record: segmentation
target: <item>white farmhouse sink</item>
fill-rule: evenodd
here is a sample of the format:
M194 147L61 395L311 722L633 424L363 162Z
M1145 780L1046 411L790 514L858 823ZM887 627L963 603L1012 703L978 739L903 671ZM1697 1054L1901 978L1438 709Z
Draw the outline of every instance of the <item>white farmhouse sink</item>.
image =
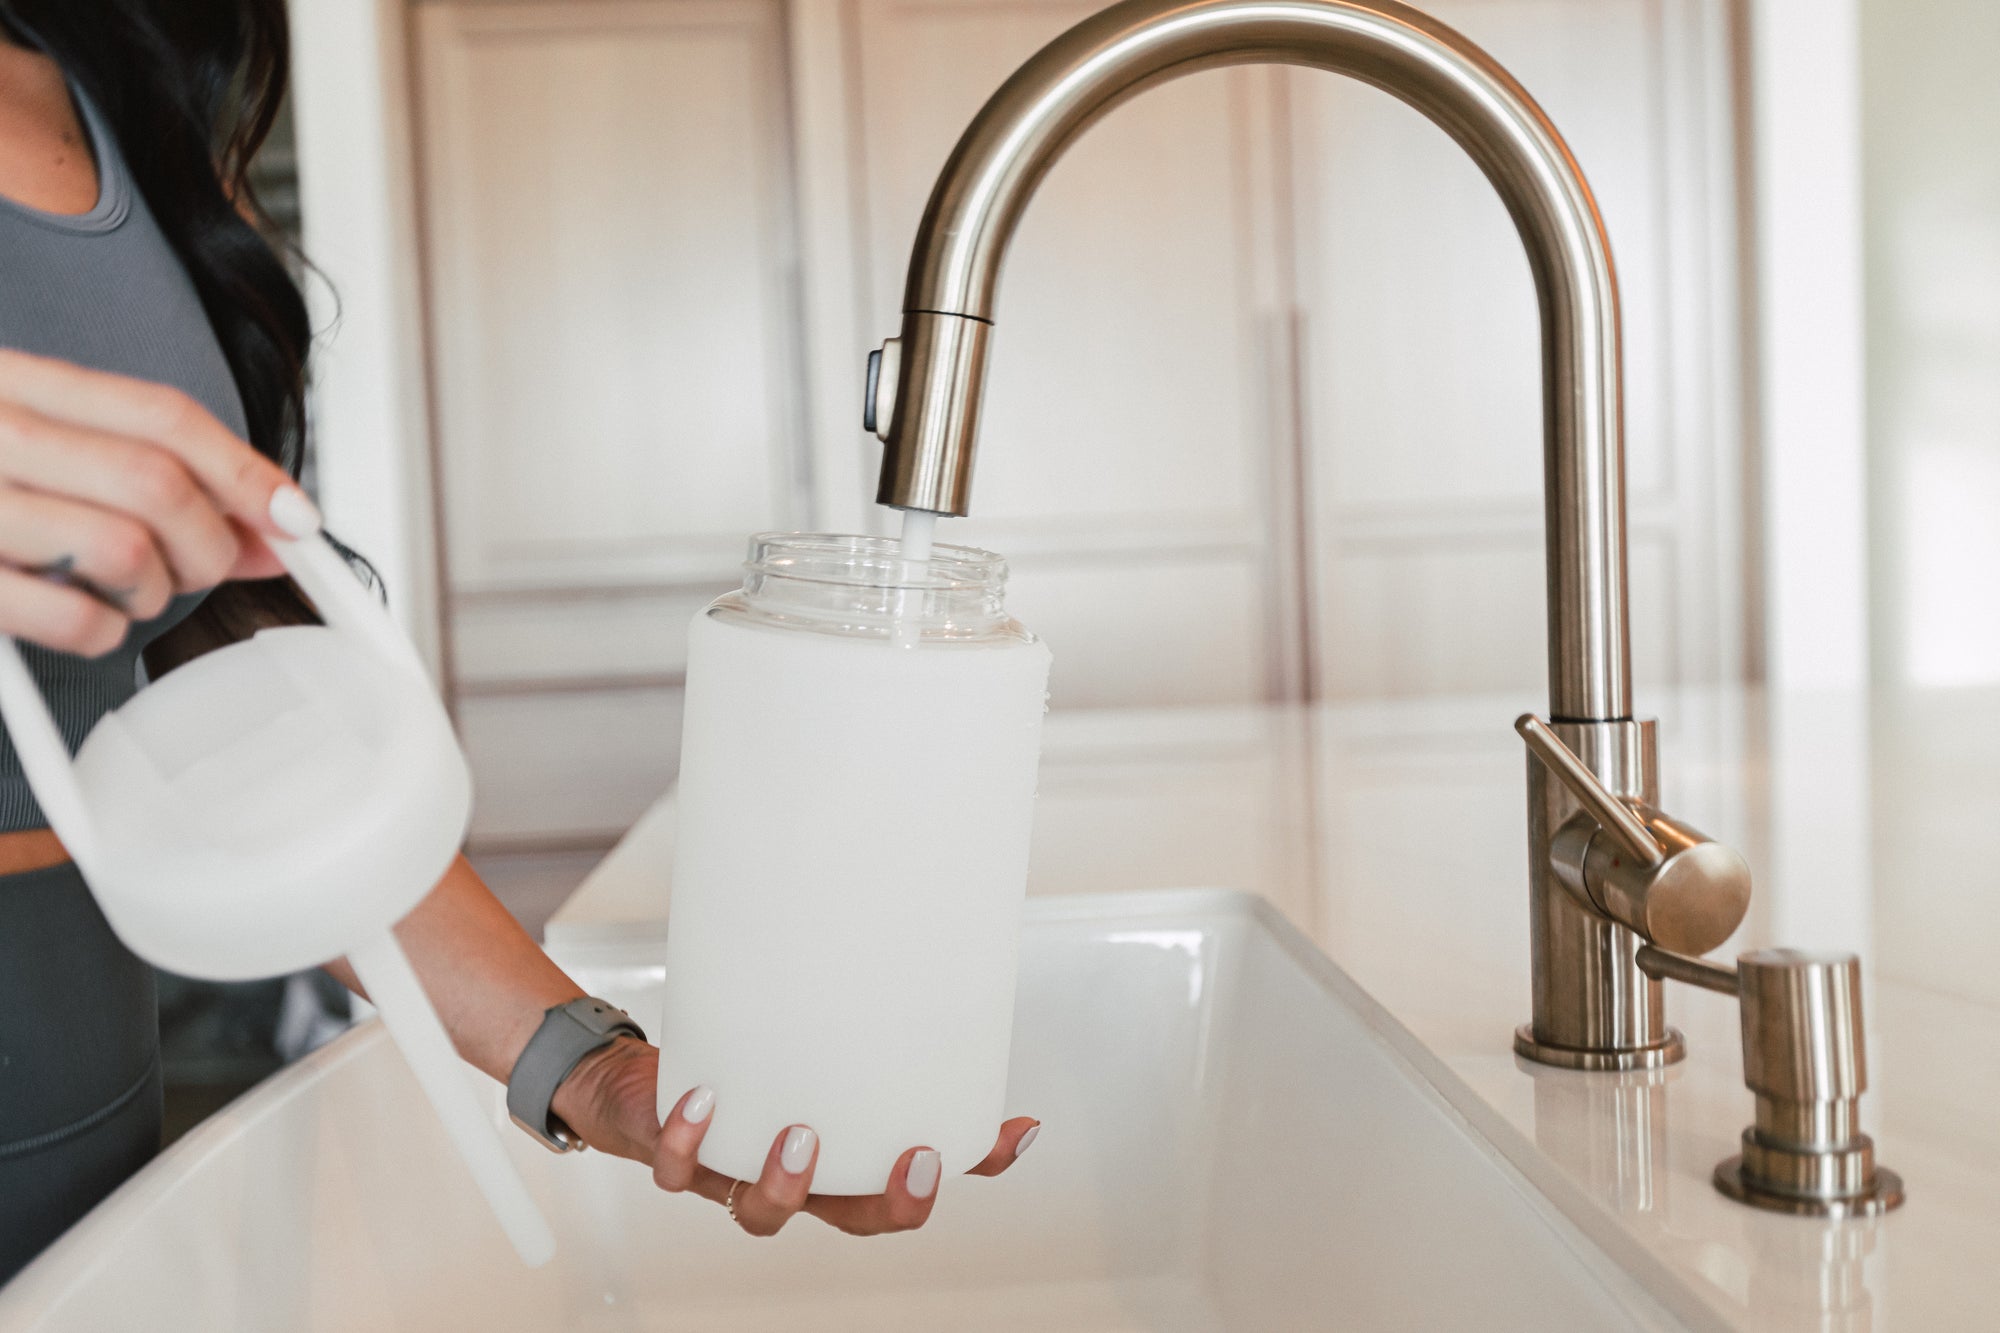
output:
M0 1293L0 1330L442 1330L449 1329L952 1330L1577 1329L1681 1326L1707 1319L1694 1299L1271 909L1244 895L1193 891L1033 901L1027 920L1009 1111L1039 1115L1047 1128L1007 1178L947 1181L932 1224L915 1235L856 1241L802 1218L773 1242L741 1236L711 1203L656 1193L644 1169L593 1154L557 1159L515 1134L515 1152L559 1233L560 1257L540 1272L516 1264L383 1033L371 1023L276 1077L182 1140ZM646 1017L657 1004L657 944L630 937L618 943L569 943L560 958L582 982Z

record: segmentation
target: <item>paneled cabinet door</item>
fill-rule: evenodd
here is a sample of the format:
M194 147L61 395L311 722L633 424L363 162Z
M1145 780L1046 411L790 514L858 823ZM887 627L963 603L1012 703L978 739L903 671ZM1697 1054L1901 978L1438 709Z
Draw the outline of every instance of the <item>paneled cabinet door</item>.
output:
M542 843L608 837L623 829L672 777L686 620L733 577L748 532L792 525L807 511L807 467L799 427L795 246L783 7L774 0L566 0L561 3L438 3L416 9L416 59L452 686L482 792L474 842Z
M1300 74L1292 80L1305 385L1309 429L1319 692L1335 699L1473 691L1540 692L1545 675L1540 345L1532 283L1520 242L1496 194L1469 158L1417 112L1355 81ZM1633 645L1639 682L1688 683L1733 679L1742 673L1744 577L1737 478L1742 464L1734 369L1737 352L1727 31L1722 4L1703 0L1433 0L1426 7L1485 47L1531 91L1569 142L1601 203L1619 272L1624 338Z

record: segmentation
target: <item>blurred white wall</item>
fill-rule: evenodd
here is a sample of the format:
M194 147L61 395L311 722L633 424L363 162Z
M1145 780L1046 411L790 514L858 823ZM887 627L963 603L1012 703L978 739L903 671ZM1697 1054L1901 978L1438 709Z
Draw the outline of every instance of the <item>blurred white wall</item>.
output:
M1755 518L1762 558L1763 670L1750 672L1778 689L1844 689L1865 684L1869 665L1861 190L1859 142L1859 0L1750 0L1743 10L1749 90L1746 107L1749 270L1754 336L1749 363L1758 457L1759 508Z
M1876 680L1889 686L1924 687L2000 684L2000 77L2000 6L1989 0L1863 0L1863 55L1873 668Z
M331 531L369 558L388 591L390 605L435 671L441 671L434 512L432 508L407 87L403 0L295 0L291 5L294 113L304 248L321 280L306 283L314 328L312 409L320 498Z

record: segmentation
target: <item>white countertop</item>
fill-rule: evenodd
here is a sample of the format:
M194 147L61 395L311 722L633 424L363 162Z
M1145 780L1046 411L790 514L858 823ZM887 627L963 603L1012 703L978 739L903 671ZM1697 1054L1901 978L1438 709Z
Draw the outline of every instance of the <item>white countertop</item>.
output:
M1990 958L2000 937L2000 877L1984 836L2000 810L2000 691L1938 693L1897 700L1694 691L1640 697L1661 722L1663 798L1669 812L1744 851L1759 877L1750 917L1722 955L1768 944L1854 949L1864 957L1871 1087L1862 1108L1881 1162L1903 1175L1911 1201L1883 1220L1829 1224L1754 1211L1724 1199L1708 1181L1751 1117L1732 1000L1670 985L1668 1019L1687 1035L1690 1058L1660 1075L1579 1074L1528 1065L1511 1055L1511 1033L1529 1009L1523 756L1510 722L1533 698L1336 707L1064 713L1049 718L1030 891L1041 894L1203 885L1251 889L1270 899L1447 1063L1731 1321L1752 1329L1936 1329L2000 1326L2000 975ZM551 941L663 928L675 817L669 797L653 808L548 925Z

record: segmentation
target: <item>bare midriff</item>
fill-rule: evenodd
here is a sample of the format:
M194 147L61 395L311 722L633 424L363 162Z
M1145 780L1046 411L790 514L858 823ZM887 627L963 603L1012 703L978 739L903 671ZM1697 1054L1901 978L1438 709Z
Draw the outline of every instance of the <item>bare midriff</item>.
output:
M52 830L44 827L0 834L0 876L23 873L62 864L69 859L67 852Z

